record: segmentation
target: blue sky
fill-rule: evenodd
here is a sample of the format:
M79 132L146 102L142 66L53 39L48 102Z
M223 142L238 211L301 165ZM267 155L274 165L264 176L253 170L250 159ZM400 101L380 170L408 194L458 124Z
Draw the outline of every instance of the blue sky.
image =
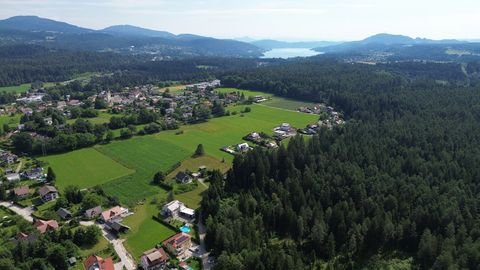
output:
M36 15L64 21L85 27L97 29L116 24L130 24L177 33L191 33L224 38L244 37L301 40L358 40L373 34L384 32L437 39L446 38L465 38L475 39L480 38L480 1L475 0L298 0L188 0L0 0L0 19L18 15Z

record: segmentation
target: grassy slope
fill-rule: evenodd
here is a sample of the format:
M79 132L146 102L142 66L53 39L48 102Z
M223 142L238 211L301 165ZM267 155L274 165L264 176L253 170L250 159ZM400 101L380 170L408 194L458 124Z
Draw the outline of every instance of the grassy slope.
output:
M40 160L47 162L53 169L57 176L56 185L62 190L69 185L77 185L83 188L90 187L104 183L116 178L124 176L133 173L133 170L127 168L118 163L96 150L96 148L87 148L71 152L64 154L54 155L40 158Z

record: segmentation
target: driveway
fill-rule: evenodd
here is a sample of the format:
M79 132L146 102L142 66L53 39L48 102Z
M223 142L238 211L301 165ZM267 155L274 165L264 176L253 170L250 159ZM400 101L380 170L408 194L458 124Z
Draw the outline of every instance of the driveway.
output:
M124 239L120 239L115 235L111 233L100 224L96 223L92 221L81 221L79 225L86 226L96 225L101 228L103 237L110 243L111 243L115 251L120 259L120 262L114 264L115 270L122 270L124 266L128 270L136 270L136 265L130 254L126 250L123 244Z
M9 202L0 202L0 206L1 205L8 208L13 211L17 214L21 216L26 220L29 222L33 222L32 213L34 212L32 208L30 207L22 208L16 205Z
M206 229L205 225L201 222L202 218L200 215L198 224L198 230L200 243L199 252L199 256L202 260L203 270L210 270L212 267L208 260L209 258L209 252L206 250L205 241L204 241L206 233Z

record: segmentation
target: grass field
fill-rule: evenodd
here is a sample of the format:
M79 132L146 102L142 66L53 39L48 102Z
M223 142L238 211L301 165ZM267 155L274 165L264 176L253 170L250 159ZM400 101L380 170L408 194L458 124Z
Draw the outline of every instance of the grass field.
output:
M31 84L20 84L22 85L14 86L0 87L0 92L4 92L17 93L22 93L27 91L31 88Z
M256 91L247 90L243 90L232 88L220 88L216 91L223 93L239 92L244 94L246 97L253 96L263 96L266 98L270 98L270 100L261 103L258 105L263 105L276 108L291 110L296 111L300 107L312 106L316 104L312 102L307 102L290 99L272 95L272 94Z
M104 189L107 194L117 196L122 202L133 203L147 197L154 195L164 190L154 186L150 183L155 173L159 171L166 171L171 168L174 164L192 155L194 149L190 150L184 149L166 141L162 141L153 136L145 136L143 137L137 137L123 141L117 141L107 145L97 148L103 153L111 158L127 167L135 170L135 173L111 181L103 185Z
M268 134L273 134L273 128L286 121L296 128L305 127L307 124L316 122L319 117L315 115L300 113L266 106L253 104L251 105L252 111L241 116L240 114L217 118L212 119L207 122L193 125L182 126L183 134L176 135L176 131L170 131L162 132L156 135L159 140L166 141L181 147L194 150L198 144L202 143L207 154L218 159L232 160L233 156L220 150L221 147L236 144L243 142L242 137L251 132L264 132ZM229 111L235 111L240 112L245 106L238 106L234 107L229 107Z
M91 118L85 118L86 121L87 119L90 123L95 124L102 124L107 123L109 122L111 117L116 115L112 114L111 114L105 111L99 111L99 115L97 117ZM75 123L76 119L70 119L66 121L70 124ZM117 116L119 116L118 114Z
M175 231L153 219L152 216L157 215L159 211L156 205L146 201L145 205L140 205L135 208L135 214L125 218L123 222L131 228L129 232L125 236L127 240L125 243L126 247L134 257L134 259L138 261L143 252L149 249L154 248L156 244L160 243L176 233Z
M134 171L123 166L96 150L96 148L87 148L63 154L49 156L40 158L40 160L47 162L47 166L51 166L56 174L57 177L56 184L62 191L67 185L76 185L82 188L93 187L93 186L102 184L111 180L117 178L133 173Z
M185 85L175 85L173 86L165 87L160 89L161 94L162 93L166 91L168 88L169 90L169 92L173 94L177 93L185 89Z
M199 183L197 188L194 190L184 193L175 195L175 199L176 199L186 204L188 208L196 209L200 207L200 203L202 198L202 193L208 188L207 186L202 184L203 183Z
M8 124L11 127L17 127L20 122L21 114L16 114L13 116L5 115L1 115L0 118L0 125L3 127L4 124Z

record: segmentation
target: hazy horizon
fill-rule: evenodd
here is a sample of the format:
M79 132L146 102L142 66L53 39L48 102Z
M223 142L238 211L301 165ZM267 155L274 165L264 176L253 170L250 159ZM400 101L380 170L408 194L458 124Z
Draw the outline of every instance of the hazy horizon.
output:
M478 21L476 11L480 10L480 3L472 0L460 0L453 3L441 3L431 0L426 0L419 3L413 0L376 2L372 0L356 1L352 0L326 1L303 0L299 1L285 0L275 1L271 0L263 1L248 0L237 2L214 0L179 0L175 1L167 0L106 0L101 2L92 0L78 2L71 0L1 0L0 18L5 19L13 16L32 15L57 20L92 29L102 29L109 26L127 24L156 30L167 31L177 34L188 33L221 38L235 38L248 37L254 39L273 39L289 41L303 41L326 40L337 41L358 40L379 33L387 33L434 39L453 39L474 40L480 38L480 29L475 28Z

